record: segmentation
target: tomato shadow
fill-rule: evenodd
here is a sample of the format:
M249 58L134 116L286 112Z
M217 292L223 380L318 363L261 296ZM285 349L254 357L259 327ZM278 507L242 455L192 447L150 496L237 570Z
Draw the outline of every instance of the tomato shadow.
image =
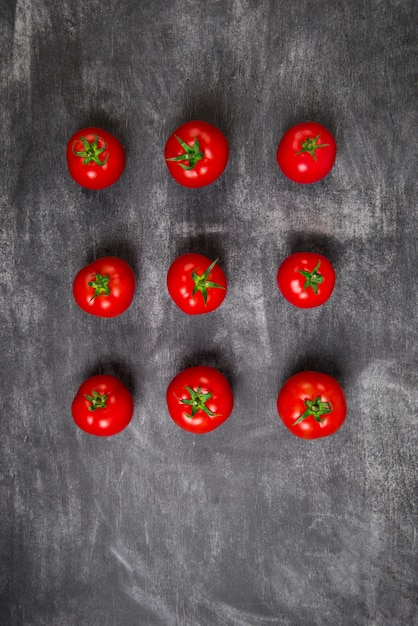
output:
M101 128L109 132L113 135L125 146L127 137L126 136L126 126L116 117L112 117L109 112L103 109L94 109L80 121L80 128L93 127Z
M134 271L138 281L139 277L138 274L142 265L140 262L138 251L138 246L133 244L133 242L127 239L114 239L107 241L101 241L100 244L90 245L87 250L85 263L88 264L97 259L108 256L114 256L120 258L129 264Z
M130 367L126 362L118 361L112 359L102 358L97 360L94 364L87 368L83 372L83 380L96 375L112 375L121 381L134 397L135 397L138 392L137 383L137 379Z
M174 253L176 257L188 253L196 253L201 254L207 257L211 260L219 259L220 265L222 268L223 262L225 265L226 253L226 247L222 244L220 236L215 234L203 232L199 234L187 235L182 238L177 237L175 243L175 249Z
M303 231L294 231L289 234L286 242L284 258L279 259L279 263L288 255L298 252L311 252L324 255L334 265L338 265L338 259L341 255L343 246L336 238L331 236Z
M338 123L338 118L334 109L329 107L329 103L324 95L321 102L318 98L306 98L300 99L297 93L294 98L289 91L288 106L288 115L282 117L283 123L278 130L278 135L282 136L288 130L295 125L305 121L315 122L321 124L335 136ZM283 103L281 103L280 109L284 111Z
M176 128L186 122L194 120L201 120L209 123L217 127L228 138L232 125L232 116L230 106L224 90L221 86L215 88L208 92L207 86L200 83L195 84L191 81L186 81L183 91L184 97L183 104L178 106L176 115L170 122L170 127L167 128L167 135L175 131Z
M215 349L210 350L201 350L187 354L179 362L178 371L192 367L203 365L211 367L220 371L228 380L233 389L236 378L234 374L234 368L223 352Z
M235 168L231 167L231 162L235 157L236 151L233 141L234 136L233 129L234 116L235 112L222 84L216 85L208 92L207 85L200 81L196 83L192 80L187 80L183 90L184 97L173 112L175 117L167 119L166 134L167 138L172 133L181 125L189 121L196 120L204 121L218 128L225 136L229 145L229 158L225 170L218 179L211 184L203 188L187 189L188 200L193 199L200 200L204 195L211 205L211 211L215 219L222 219L222 212L226 202L231 182L234 176Z
M293 363L289 363L283 370L283 377L278 382L278 388L280 388L288 378L302 371L316 371L324 373L334 377L339 381L343 383L346 377L347 371L343 358L339 358L334 354L329 354L319 350L300 355Z

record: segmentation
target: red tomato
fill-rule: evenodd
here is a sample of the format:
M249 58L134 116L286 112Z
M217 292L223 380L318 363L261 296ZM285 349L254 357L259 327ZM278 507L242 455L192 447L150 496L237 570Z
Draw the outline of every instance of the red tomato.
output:
M169 268L167 276L167 286L170 295L179 308L184 312L191 315L201 314L211 312L220 306L226 296L227 288L227 280L223 271L217 264L217 259L213 262L205 256L194 253L187 253L177 258Z
M279 289L284 297L294 305L300 308L311 308L321 305L328 300L333 291L335 283L335 273L331 264L327 258L322 255L314 253L305 253L301 252L290 255L283 261L278 270L277 277L277 281Z
M126 262L116 257L109 256L98 259L81 269L76 276L73 283L73 294L77 304L86 312L102 318L112 318L118 316L128 309L133 299L136 283L134 272Z
M323 126L314 122L305 122L292 127L284 134L278 146L276 158L279 166L283 173L291 180L297 183L314 183L324 178L331 170L334 164L336 156L336 142L331 133Z
M326 374L312 371L305 371L296 374L288 379L280 390L277 401L277 407L279 415L285 425L295 436L305 439L312 439L325 437L334 433L341 427L345 420L347 411L345 396L342 388L334 378Z
M134 405L132 396L126 387L115 377L108 375L96 375L83 382L78 391L72 403L72 416L77 426L82 430L90 434L100 436L109 436L117 434L127 427L133 417Z
M90 189L103 189L115 183L121 175L125 166L125 153L121 143L110 133L100 128L91 127L80 130L73 135L68 143L66 152L68 169L73 179L81 186Z
M201 434L209 432L215 429L228 419L232 411L234 402L232 390L226 378L216 369L206 366L196 366L184 370L175 376L168 386L166 396L167 404L170 415L174 422L181 428L192 433Z
M204 121L190 121L179 127L169 138L165 147L165 158L169 172L176 181L185 187L194 188L204 187L214 182L223 172L228 162L229 150L227 139L219 129Z

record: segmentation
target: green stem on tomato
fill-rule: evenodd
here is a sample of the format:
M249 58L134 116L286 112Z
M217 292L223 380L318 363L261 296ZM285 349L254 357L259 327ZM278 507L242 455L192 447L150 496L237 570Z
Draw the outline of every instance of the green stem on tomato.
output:
M333 408L330 402L322 402L320 395L313 400L306 399L304 403L307 410L302 414L301 414L293 424L293 426L301 422L307 418L311 416L319 423L323 420L323 416L328 414L332 412Z
M200 149L200 145L196 137L194 138L194 142L192 146L189 145L176 135L175 137L185 151L184 153L175 157L165 159L168 161L172 161L177 162L177 164L185 170L191 170L196 166L197 162L204 158L204 153ZM186 165L180 162L183 161L188 161L189 165Z
M102 396L98 391L94 390L92 393L92 395L84 394L85 398L91 402L91 404L88 408L88 410L92 412L100 408L106 408L106 403L107 395L103 394Z
M207 415L210 417L217 417L221 414L215 414L206 406L206 402L212 397L212 393L202 393L202 389L199 387L195 390L187 385L185 388L190 395L190 399L180 399L179 401L183 404L191 407L191 415L185 413L185 416L189 418L193 418L199 410L203 411Z
M75 155L79 157L84 159L83 164L88 165L94 163L99 166L103 166L106 164L110 154L107 154L105 159L102 162L99 157L107 148L107 144L108 143L104 142L104 147L100 148L98 146L98 142L99 138L97 134L91 143L83 136L76 140L72 145L72 150ZM83 143L84 149L83 151L76 151L74 145L80 141Z
M89 286L95 289L95 294L91 297L90 301L99 296L106 296L110 294L110 290L109 285L110 279L108 275L93 274L95 280L87 282Z
M310 272L306 270L298 270L306 279L304 286L303 287L306 291L310 286L316 295L318 294L318 285L324 281L324 278L318 271L321 262L319 260L318 263L314 269Z
M208 295L207 288L225 289L226 288L212 281L208 281L208 277L218 261L216 258L205 271L202 275L198 275L194 270L191 275L194 282L194 287L192 293L193 296L198 292L202 293L204 303L206 306Z
M295 156L306 152L306 153L310 154L315 161L317 160L315 150L323 148L329 146L329 144L318 144L317 142L321 134L318 134L315 138L307 137L305 141L301 143L302 147L300 150L295 153Z

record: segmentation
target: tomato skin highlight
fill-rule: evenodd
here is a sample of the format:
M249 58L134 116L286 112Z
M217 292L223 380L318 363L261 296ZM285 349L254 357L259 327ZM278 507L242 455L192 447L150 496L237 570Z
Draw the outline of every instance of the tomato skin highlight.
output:
M108 256L96 260L81 269L77 274L73 282L73 292L74 298L79 307L86 312L97 317L108 318L117 317L127 310L131 304L134 296L136 285L135 275L131 267L123 260L116 257ZM106 283L104 288L100 290L100 284ZM108 277L108 281L102 281L103 277ZM109 290L107 294L104 289ZM102 292L97 294L97 290Z
M227 420L232 412L234 403L233 393L228 381L222 373L210 366L196 366L181 371L174 377L168 386L166 394L167 407L172 420L181 428L186 431L197 434L204 434L214 430ZM200 404L203 408L193 408L193 399L196 395L200 400ZM199 404L198 398L195 403Z
M127 427L131 420L134 412L134 404L132 396L126 387L116 378L110 375L96 375L84 381L75 395L71 409L74 422L80 429L89 434L104 437L116 435ZM103 398L104 407L92 408L94 398L99 397Z
M67 165L70 174L77 184L85 188L93 190L104 189L114 184L120 177L124 171L126 160L124 148L118 139L105 130L95 127L87 127L76 132L68 142L66 150Z
M322 305L329 299L333 292L336 279L335 272L332 265L328 259L323 255L309 252L299 252L290 255L284 259L279 268L277 274L277 284L279 289L282 294L290 303L299 308L313 308Z
M338 382L332 377L324 373L312 371L303 371L292 376L283 385L278 395L277 402L277 408L280 418L293 435L303 439L313 439L325 437L334 434L343 424L346 418L347 408L344 391ZM324 412L316 419L314 415L316 408ZM311 415L309 405L314 405Z
M191 315L205 314L213 311L221 305L227 294L227 280L225 275L218 263L211 260L203 255L195 253L186 253L176 258L169 268L167 275L167 287L169 294L177 306L185 313ZM193 293L196 287L196 283L193 277L195 275L202 276L206 273L212 264L214 266L208 274L206 284L208 288L198 289ZM205 291L206 293L207 301L205 302Z
M315 122L305 122L296 125L287 130L279 142L276 154L276 159L279 167L285 176L294 182L301 184L310 184L319 181L326 177L334 166L337 148L333 135L323 126Z
M220 177L227 165L229 156L229 144L224 134L216 127L206 122L198 120L194 120L185 123L178 128L167 140L164 152L166 165L171 175L180 185L190 188L200 188L211 184ZM187 150L191 150L195 145L195 150L190 152L191 158L196 155L195 163L187 158Z

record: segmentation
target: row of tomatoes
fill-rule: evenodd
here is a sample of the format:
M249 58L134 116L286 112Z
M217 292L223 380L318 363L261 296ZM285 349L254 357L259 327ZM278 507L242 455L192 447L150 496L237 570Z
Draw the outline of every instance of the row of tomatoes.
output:
M86 312L102 318L111 318L119 316L128 309L132 302L136 286L136 279L132 268L122 259L110 256L98 259L81 269L77 274L73 283L73 294L78 305ZM218 258L213 261L199 253L186 253L176 258L169 268L166 279L168 292L175 304L186 314L195 315L210 313L219 307L225 299L228 287L226 275L218 263ZM328 259L322 255L310 252L300 252L289 255L281 264L277 273L277 285L283 296L293 305L300 308L313 308L324 304L331 296L335 283L335 273L332 265Z
M229 155L229 144L224 134L216 127L204 121L194 120L181 125L167 140L164 153L166 164L171 175L181 185L191 188L199 188L209 185L219 178L227 166ZM78 130L67 143L67 163L70 174L79 185L89 189L103 189L115 183L123 173L126 160L125 151L118 139L105 130L93 127ZM323 126L315 122L306 122L295 125L284 134L277 147L276 157L279 167L288 178L297 183L307 184L316 182L324 178L332 169L336 156L336 142L331 133Z
M346 404L343 390L335 379L323 373L308 371L294 375L284 384L277 398L277 410L284 424L298 437L309 439L327 436L338 430L345 420ZM166 394L168 411L174 422L184 430L196 433L206 433L215 429L228 419L232 411L234 402L232 389L224 375L209 366L197 366L181 371L169 384ZM135 275L131 267L123 260L115 257L103 257L82 268L73 281L73 296L81 309L96 316L110 318L120 315L129 307L133 299L136 285ZM72 412L76 424L83 430L94 435L109 436L119 433L130 423L135 407L131 394L119 380L110 375L98 375L90 378L82 384L73 401ZM199 254L189 253L178 257L171 265L167 274L167 288L172 299L183 312L192 315L209 313L219 307L226 296L227 282L225 274L217 262ZM332 265L324 256L312 253L295 253L286 258L280 266L277 275L278 286L285 298L297 307L308 308L321 305L331 296L335 282L335 274Z
M291 376L282 387L277 398L277 409L280 417L287 428L296 436L305 439L314 439L331 435L341 427L345 420L347 411L345 396L342 388L334 378L325 373L310 371L304 371ZM234 398L231 387L226 377L218 370L208 366L201 365L188 368L178 373L169 383L166 393L166 400L169 413L174 422L185 431L202 434L215 430L229 418L233 410ZM96 375L84 381L76 394L72 404L72 413L75 423L85 432L99 436L111 436L119 433L129 425L134 413L134 404L132 395L119 379L110 375Z

